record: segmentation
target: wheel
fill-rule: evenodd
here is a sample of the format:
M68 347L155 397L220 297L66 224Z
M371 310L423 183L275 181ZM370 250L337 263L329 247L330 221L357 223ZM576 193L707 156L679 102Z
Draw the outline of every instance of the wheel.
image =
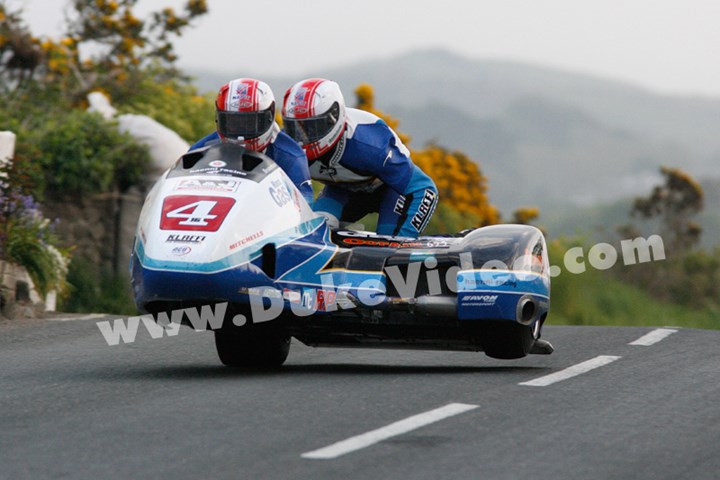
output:
M290 344L290 336L274 331L255 331L248 329L220 329L215 331L215 345L220 360L224 365L233 367L268 368L278 368L283 364L289 354Z
M533 332L531 327L518 324L499 324L486 329L483 333L483 348L486 355L493 358L502 359L516 359L524 357L529 353L534 342Z

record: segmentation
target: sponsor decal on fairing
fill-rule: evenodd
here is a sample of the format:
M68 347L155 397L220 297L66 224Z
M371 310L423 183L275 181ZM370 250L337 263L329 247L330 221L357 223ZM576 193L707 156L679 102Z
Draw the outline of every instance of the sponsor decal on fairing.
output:
M251 242L260 238L264 236L264 232L261 230L250 235L229 245L229 249L232 250L236 249Z
M179 247L174 247L171 251L172 254L178 256L183 256L189 254L192 250L192 248L188 246L177 246Z
M174 188L175 191L211 191L227 193L232 193L237 190L240 182L235 180L211 180L189 179L181 180Z
M167 236L166 243L191 243L198 244L204 242L207 236L202 235L191 235L175 234Z
M214 232L218 230L235 203L235 199L228 197L180 195L167 196L163 202L160 230L196 231L207 231Z
M494 306L498 298L498 295L484 294L472 295L466 295L462 297L461 302L463 306Z
M276 204L281 207L293 200L288 188L281 180L272 180L271 185L269 188L269 192L272 198Z

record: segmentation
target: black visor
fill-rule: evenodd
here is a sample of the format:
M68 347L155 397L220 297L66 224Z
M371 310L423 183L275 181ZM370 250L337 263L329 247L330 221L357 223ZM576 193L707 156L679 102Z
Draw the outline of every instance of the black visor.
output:
M217 127L218 133L224 137L232 139L236 139L240 137L247 140L255 138L263 134L269 130L273 124L274 118L273 108L258 112L238 112L216 111Z
M329 111L322 115L304 119L299 119L283 118L284 129L292 138L301 144L306 145L321 139L327 135L333 128L337 124L339 115L339 105L336 101L332 106Z

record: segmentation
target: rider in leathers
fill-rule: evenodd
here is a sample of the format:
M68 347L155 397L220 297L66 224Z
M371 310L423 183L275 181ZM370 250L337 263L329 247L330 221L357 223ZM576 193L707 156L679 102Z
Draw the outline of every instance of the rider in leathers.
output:
M305 154L293 139L281 131L275 120L275 99L272 91L266 83L250 78L239 78L225 84L220 90L216 98L216 131L198 141L189 148L192 150L208 146L224 141L240 142L248 149L266 154L276 162L285 172L309 204L313 204L313 192Z
M437 205L438 193L434 182L411 160L409 151L390 127L376 115L360 110L346 107L343 96L337 83L325 79L313 78L296 83L285 94L282 111L284 131L302 146L307 156L311 178L325 185L312 209L326 217L331 227L354 222L371 212L379 212L377 234L417 237L425 228Z

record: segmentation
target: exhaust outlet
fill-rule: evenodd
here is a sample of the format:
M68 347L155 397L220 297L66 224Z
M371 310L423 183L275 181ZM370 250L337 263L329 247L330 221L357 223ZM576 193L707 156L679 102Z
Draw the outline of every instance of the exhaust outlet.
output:
M523 296L518 302L516 312L516 320L520 323L524 325L530 325L534 321L538 311L536 303L532 297L527 296Z

